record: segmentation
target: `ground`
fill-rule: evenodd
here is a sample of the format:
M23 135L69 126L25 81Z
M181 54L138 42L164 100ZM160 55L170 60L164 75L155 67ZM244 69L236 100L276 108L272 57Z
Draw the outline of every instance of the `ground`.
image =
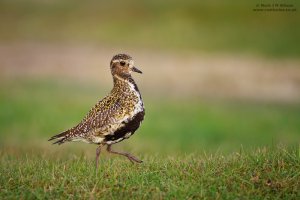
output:
M96 172L94 161L82 155L72 153L68 156L62 156L57 152L56 156L43 149L32 149L32 151L18 152L12 149L8 152L1 151L0 184L0 199L63 199L67 198L76 199L172 199L273 199L298 199L300 195L299 172L300 166L299 157L300 159L299 149L295 148L288 149L279 147L258 149L252 152L246 152L242 149L237 153L225 156L218 154L193 154L182 156L174 156L146 155L142 156L144 163L140 164L132 164L124 158L105 157L101 159L99 168Z

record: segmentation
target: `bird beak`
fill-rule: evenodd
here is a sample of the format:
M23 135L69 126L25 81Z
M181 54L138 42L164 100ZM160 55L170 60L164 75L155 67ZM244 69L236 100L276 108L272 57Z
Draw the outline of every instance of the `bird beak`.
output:
M132 71L142 74L142 71L141 71L135 67L134 68L133 66Z

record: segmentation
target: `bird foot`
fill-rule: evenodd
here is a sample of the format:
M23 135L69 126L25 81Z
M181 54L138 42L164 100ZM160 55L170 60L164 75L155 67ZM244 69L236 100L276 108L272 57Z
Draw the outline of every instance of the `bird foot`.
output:
M126 155L126 156L132 163L136 162L137 163L142 163L143 161L129 154Z

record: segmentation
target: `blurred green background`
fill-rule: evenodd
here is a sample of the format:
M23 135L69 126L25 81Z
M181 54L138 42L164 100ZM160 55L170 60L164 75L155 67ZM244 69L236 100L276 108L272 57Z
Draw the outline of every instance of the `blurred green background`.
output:
M146 118L136 135L120 144L123 148L137 151L146 154L181 154L208 151L232 152L244 148L252 148L276 144L298 145L300 138L300 23L300 12L254 12L255 4L261 2L231 1L222 2L214 1L137 1L78 1L56 0L50 1L26 0L0 0L0 111L0 139L1 151L33 148L54 149L46 139L68 128L79 122L95 103L110 91L112 83L109 71L109 61L113 55L122 52L127 52L133 56L144 75L134 75L144 98L146 109ZM75 148L94 156L95 145L77 144L65 144L62 148ZM295 8L299 6L298 1L289 1Z
M159 49L159 48L180 50L184 49L208 52L223 51L252 53L276 56L296 56L300 54L299 40L300 30L299 25L300 17L299 12L254 12L257 3L275 3L271 1L261 2L231 0L226 2L214 1L199 1L193 0L177 1L161 1L157 0L151 1L144 0L116 1L100 1L88 0L84 2L77 0L73 1L63 0L44 1L30 0L0 0L1 24L0 40L5 41L25 40L44 41L67 41L121 46L125 46ZM300 4L295 0L280 0L276 3L292 4L296 9Z

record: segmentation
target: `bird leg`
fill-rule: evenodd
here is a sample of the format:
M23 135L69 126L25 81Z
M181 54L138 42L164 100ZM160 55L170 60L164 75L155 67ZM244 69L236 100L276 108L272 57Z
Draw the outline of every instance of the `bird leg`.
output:
M141 163L144 161L137 159L139 158L137 158L133 156L128 153L118 152L111 149L111 146L113 145L107 145L107 151L110 153L115 154L122 155L128 158L132 163L137 162L137 163Z
M96 169L98 169L98 166L99 156L101 152L101 146L98 146L96 150Z

